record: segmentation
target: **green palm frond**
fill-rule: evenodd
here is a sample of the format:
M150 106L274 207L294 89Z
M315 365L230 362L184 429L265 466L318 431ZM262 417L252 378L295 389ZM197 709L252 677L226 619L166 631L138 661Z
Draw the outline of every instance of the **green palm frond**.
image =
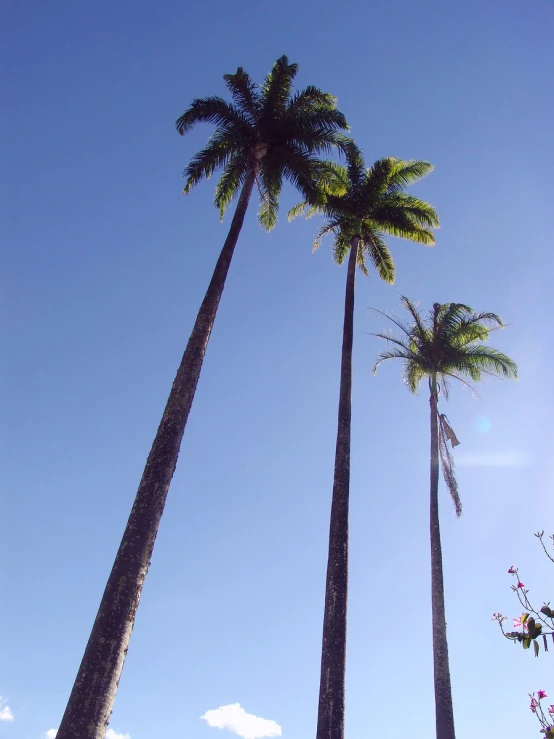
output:
M228 162L224 169L215 191L215 204L219 211L220 217L222 220L226 209L230 203L238 193L246 178L247 170L247 163L241 155L237 155Z
M345 261L351 247L351 239L342 229L336 232L333 245L333 256L335 261L340 265ZM358 261L358 254L357 256L357 263Z
M313 246L313 251L319 248L322 238L326 235L331 234L335 237L341 233L340 221L327 221L319 228L314 241Z
M307 214L311 207L306 201L302 201L294 206L288 211L287 215L287 219L289 222L298 217L304 216L308 217Z
M218 97L213 96L201 99L195 99L189 108L183 115L179 117L176 123L177 130L180 135L184 135L191 130L193 126L199 123L209 123L217 126L239 131L243 133L248 134L250 128L247 120L243 113L233 105Z
M417 393L418 388L420 383L426 376L425 370L420 366L406 359L403 369L403 382L413 394Z
M263 117L278 115L284 112L286 104L290 97L293 80L298 71L298 64L295 63L289 64L287 56L284 55L275 62L271 71L267 76L262 89L264 102Z
M397 160L391 157L385 157L374 162L372 166L367 169L363 184L363 194L367 200L371 200L375 201L380 196L385 195L390 182L390 178Z
M221 167L225 168L229 160L232 156L233 152L226 148L220 148L209 144L206 148L198 152L191 160L184 171L184 175L186 179L185 185L183 190L185 194L189 193L191 189L203 179L209 179L214 172Z
M471 348L464 348L463 355L468 367L472 366L476 374L481 372L498 376L502 376L508 379L517 379L518 375L518 371L516 363L506 355L499 351L486 346L475 346Z
M318 88L314 86L307 86L305 89L294 94L291 98L289 106L289 112L293 114L311 110L315 105L324 109L331 108L336 108L337 103L337 99L328 93L324 93Z
M487 340L491 331L505 326L499 316L493 313L480 313L469 316L464 316L457 325L452 328L451 333L451 340L456 346L461 347L478 340L483 341Z
M409 360L409 353L401 349L391 349L379 353L376 359L375 363L373 367L373 374L376 374L379 366L385 361L392 359L398 359ZM390 338L380 334L374 334L375 336L379 336L382 338Z
M426 328L415 303L405 296L401 296L401 302L408 311L412 317L413 323L410 332L405 326L403 330L409 333L410 336L416 345L425 342L429 337L428 329Z
M395 280L395 265L390 251L379 234L364 227L362 234L364 247L366 252L369 256L381 279L389 284L393 284Z
M278 165L271 168L264 168L261 173L260 181L261 185L260 200L260 206L258 215L259 221L263 228L268 231L272 230L276 226L279 206L279 198L281 190L282 180L282 174Z
M227 87L231 93L235 105L238 109L243 111L248 115L250 124L255 123L260 111L260 102L256 86L253 82L248 74L240 66L235 74L225 74L223 78Z
M394 218L395 214L403 214L412 222L428 228L439 228L439 218L433 206L419 198L404 192L396 192L382 197L378 202L373 211L373 217L377 220L390 218Z
M346 169L349 183L351 188L356 188L360 186L364 179L366 171L363 156L361 151L352 139L348 144L345 152L346 156Z
M459 303L449 303L443 305L439 304L437 311L437 331L439 337L449 338L467 316L473 314L472 309L467 305ZM487 327L483 323L483 328Z
M434 166L428 162L417 160L409 160L407 161L395 159L390 162L391 166L387 189L389 193L400 192L410 185L422 179L434 170Z

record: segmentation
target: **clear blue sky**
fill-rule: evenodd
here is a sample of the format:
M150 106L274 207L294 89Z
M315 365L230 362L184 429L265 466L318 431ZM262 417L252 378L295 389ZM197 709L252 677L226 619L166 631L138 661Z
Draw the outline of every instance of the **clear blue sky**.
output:
M446 410L462 444L456 451L464 515L458 522L444 493L442 519L451 664L458 738L539 736L526 702L528 692L542 687L554 695L553 654L536 659L503 641L490 619L493 610L519 616L506 570L515 562L540 605L553 579L532 532L553 527L552 320L552 227L554 4L549 0L469 0L463 3L359 0L343 4L288 0L282 2L64 1L33 3L5 0L1 10L4 119L2 141L2 458L0 691L16 720L0 722L2 739L39 739L61 716L177 365L227 229L212 206L213 180L182 196L182 168L212 132L205 126L182 140L173 124L194 97L224 93L222 75L243 66L259 81L279 55L300 63L298 85L315 84L336 95L368 162L385 155L429 159L437 169L416 191L436 205L442 220L435 250L391 241L399 273L395 286L380 285L375 274L358 279L353 404L351 575L347 704L347 739L428 738L434 733L428 534L428 404L425 392L411 398L392 363L373 377L370 370L379 346L369 332L385 327L367 309L398 310L402 293L422 302L455 300L499 313L511 326L494 335L494 344L520 362L520 383L486 382L477 397L456 389ZM221 736L198 718L208 710L233 703L281 725L285 739L304 739L315 734L326 551L332 478L345 270L333 264L328 243L312 255L313 221L287 224L284 216L270 236L258 229L253 205L247 217L208 352L144 591L111 725L134 739ZM283 212L295 199L289 189L283 195Z

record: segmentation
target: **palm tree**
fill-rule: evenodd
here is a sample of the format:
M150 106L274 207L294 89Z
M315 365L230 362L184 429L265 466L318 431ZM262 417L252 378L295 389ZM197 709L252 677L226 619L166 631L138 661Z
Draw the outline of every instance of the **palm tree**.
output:
M366 169L362 155L352 142L348 147L346 166L331 164L320 175L319 184L305 201L291 210L289 219L306 212L308 216L319 213L325 215L325 221L316 238L314 248L318 247L323 236L329 233L334 236L334 258L341 265L350 251L347 268L337 433L326 583L317 732L317 739L342 739L344 731L345 671L348 571L348 546L352 367L354 296L356 264L367 274L366 258L372 263L381 278L388 283L394 283L394 262L384 240L386 234L408 239L428 246L435 244L431 228L438 225L438 218L433 207L421 200L404 192L405 188L431 171L431 165L421 161L404 161L393 158L381 159Z
M513 360L497 350L480 344L488 339L491 329L504 326L501 320L495 313L476 313L468 306L460 303L434 304L426 321L412 301L403 296L402 301L414 321L408 325L387 316L403 333L399 337L386 333L375 334L390 343L393 347L379 354L374 369L374 373L380 363L389 359L398 358L403 360L405 384L412 393L416 393L419 383L427 376L429 384L430 397L431 452L430 459L430 531L432 586L432 615L436 733L437 739L455 739L453 708L446 629L441 540L440 536L438 502L439 456L444 478L455 506L456 514L460 517L462 509L454 469L454 462L447 445L449 439L454 447L459 443L443 414L439 414L438 405L439 389L448 398L449 381L453 379L468 385L467 379L479 381L483 374L517 378L517 367Z
M216 188L215 202L222 215L235 196L239 195L233 219L174 381L139 487L58 734L59 739L82 737L101 739L108 724L142 589L171 480L176 466L179 449L230 263L255 183L261 193L260 222L269 231L276 223L279 196L283 180L288 180L306 194L318 166L317 154L328 153L336 146L344 149L346 137L338 131L348 128L344 117L336 108L336 98L312 86L293 94L292 86L299 67L284 56L277 60L261 88L256 87L243 68L223 77L232 97L232 103L218 97L196 99L175 125L182 136L200 121L214 124L216 128L206 147L194 156L185 170L185 192L220 168L222 173Z

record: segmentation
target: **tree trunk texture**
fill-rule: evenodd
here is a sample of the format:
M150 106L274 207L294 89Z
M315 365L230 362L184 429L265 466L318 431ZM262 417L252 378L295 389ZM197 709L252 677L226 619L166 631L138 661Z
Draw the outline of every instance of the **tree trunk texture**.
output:
M430 529L432 588L432 619L436 732L436 739L455 739L453 708L446 627L441 539L440 534L438 500L439 466L439 453L437 391L436 375L431 379L430 413L431 438L430 491Z
M103 739L108 725L132 630L139 601L171 481L176 465L182 438L195 393L205 354L235 247L241 230L256 176L253 167L243 186L229 232L219 257L176 376L140 482L138 490L77 675L56 739Z
M317 739L344 739L346 642L347 620L348 566L349 487L350 481L351 400L354 297L356 262L359 236L352 239L348 263L346 284L337 435L330 527L323 630L320 686L318 712Z

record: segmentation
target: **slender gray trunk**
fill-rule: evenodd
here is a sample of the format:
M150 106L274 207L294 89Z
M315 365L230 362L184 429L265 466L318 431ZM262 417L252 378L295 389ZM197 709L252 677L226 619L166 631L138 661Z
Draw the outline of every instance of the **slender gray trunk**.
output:
M229 232L219 257L176 376L144 470L128 522L126 526L58 733L57 739L104 739L128 647L138 605L170 484L176 465L182 438L194 396L204 357L233 254L243 222L256 176L255 165L248 175L241 192Z
M455 734L452 695L447 642L441 538L440 534L438 500L439 466L439 439L437 397L438 393L436 374L431 377L430 413L431 439L430 490L430 530L432 589L432 618L436 731L436 739L455 739Z
M352 239L348 263L346 284L337 435L329 540L322 646L321 671L316 739L344 739L346 643L347 621L349 500L350 465L351 413L352 363L354 300L356 261L359 239L358 235Z

